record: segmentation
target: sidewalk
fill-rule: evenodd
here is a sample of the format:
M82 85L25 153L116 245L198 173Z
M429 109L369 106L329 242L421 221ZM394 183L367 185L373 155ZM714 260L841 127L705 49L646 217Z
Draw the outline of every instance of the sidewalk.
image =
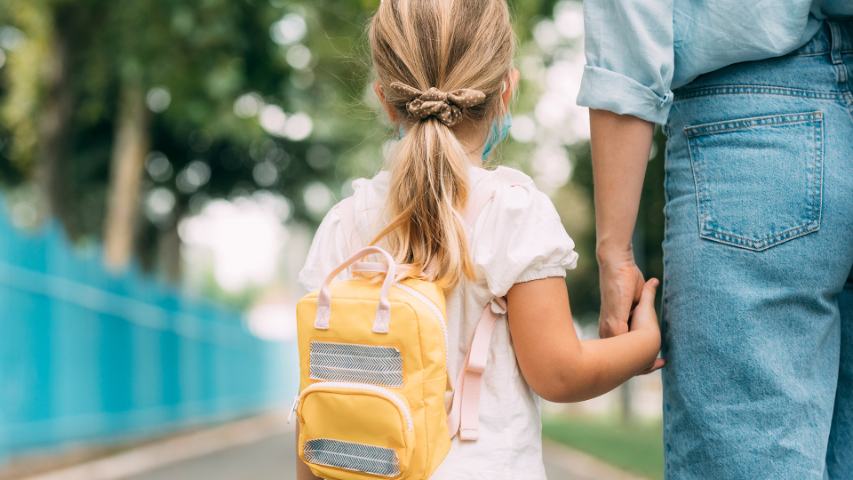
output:
M569 448L546 439L543 443L543 454L548 480L561 480L565 479L578 480L644 480L643 478L623 471L584 453Z
M25 480L202 480L233 480L237 479L266 480L290 479L295 469L294 440L292 426L287 424L284 414L277 413L255 417L151 443L106 457L45 474L29 477ZM550 480L636 480L638 479L586 455L547 441L544 446L546 469Z

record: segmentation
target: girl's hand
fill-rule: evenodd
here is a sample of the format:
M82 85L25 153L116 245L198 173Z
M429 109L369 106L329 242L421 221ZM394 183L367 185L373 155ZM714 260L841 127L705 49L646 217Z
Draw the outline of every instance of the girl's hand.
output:
M631 331L605 339L580 340L574 328L565 280L559 276L516 284L510 289L507 296L507 309L509 328L517 361L525 381L538 395L552 402L573 402L587 400L611 390L636 375L659 368L663 363L655 361L660 349L661 341L654 304L655 292L658 282L655 278L640 288L642 294L630 324L625 321L626 330L630 325ZM629 309L625 314L627 319L630 313Z
M648 337L649 348L653 348L654 352L659 352L661 345L661 334L657 315L655 309L655 304L656 290L659 284L658 279L652 278L644 283L638 304L634 309L628 326L630 331L635 332L644 332L644 338ZM650 373L663 367L665 363L665 359L656 358L653 363L640 373L645 374Z

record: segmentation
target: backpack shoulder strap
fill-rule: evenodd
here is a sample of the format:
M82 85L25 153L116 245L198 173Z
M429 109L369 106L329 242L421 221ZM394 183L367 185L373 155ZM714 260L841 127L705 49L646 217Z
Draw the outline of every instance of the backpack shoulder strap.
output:
M448 420L448 428L451 438L458 434L462 441L474 441L478 439L479 421L479 405L483 374L487 363L492 334L501 313L505 312L506 306L504 299L492 298L485 306L479 319L463 366L456 379ZM493 175L485 175L473 186L464 215L465 223L469 232L473 232L476 221L482 211L494 197L496 182L491 181Z
M482 380L489 353L492 333L500 314L492 306L505 313L506 305L505 300L496 298L490 301L484 308L475 330L464 365L458 374L451 404L451 409L448 415L448 428L452 439L458 433L460 440L467 441L474 441L478 440L479 418L479 405Z

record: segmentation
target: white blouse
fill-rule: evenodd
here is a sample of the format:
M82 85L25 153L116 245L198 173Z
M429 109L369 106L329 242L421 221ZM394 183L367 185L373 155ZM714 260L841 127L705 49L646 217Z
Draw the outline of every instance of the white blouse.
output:
M469 247L478 276L476 281L462 281L447 297L446 311L448 322L450 377L455 378L464 361L476 324L485 305L493 297L503 297L514 284L549 277L565 277L565 270L575 268L579 256L550 199L536 187L531 178L516 170L505 167L488 170L472 167L469 171L471 186L494 189L493 198L481 211L471 234ZM454 439L448 455L431 480L506 479L546 479L541 450L540 399L525 382L517 365L507 323L501 320L495 328L481 393L479 438L475 443ZM371 178L354 181L354 194L330 209L317 232L298 280L306 290L316 290L325 276L353 252L366 245L383 226L383 208L389 183L389 173L384 171Z

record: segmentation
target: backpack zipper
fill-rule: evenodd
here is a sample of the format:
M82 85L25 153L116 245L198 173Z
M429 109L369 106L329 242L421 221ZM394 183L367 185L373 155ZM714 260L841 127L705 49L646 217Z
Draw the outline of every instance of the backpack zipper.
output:
M409 286L399 283L393 285L402 290L419 301L430 309L442 329L444 340L445 352L446 368L449 364L449 344L447 327L445 318L438 306L424 294Z
M408 431L413 430L413 419L410 411L407 405L396 395L389 390L385 388L370 384L347 382L327 381L312 384L304 389L297 399L294 405L294 410L301 401L308 393L328 387L354 391L363 390L369 391L393 403L402 413L406 421Z
M287 418L287 423L290 424L299 404L300 395L298 393L294 398L289 412Z

